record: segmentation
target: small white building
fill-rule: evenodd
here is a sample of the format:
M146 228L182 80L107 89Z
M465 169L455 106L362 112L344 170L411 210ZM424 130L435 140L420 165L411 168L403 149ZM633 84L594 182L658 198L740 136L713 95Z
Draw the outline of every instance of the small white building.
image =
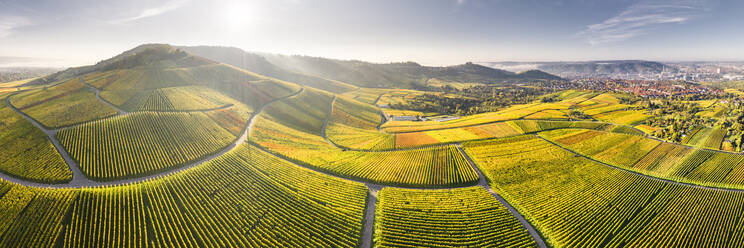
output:
M394 121L414 121L419 120L417 116L391 116L391 119Z

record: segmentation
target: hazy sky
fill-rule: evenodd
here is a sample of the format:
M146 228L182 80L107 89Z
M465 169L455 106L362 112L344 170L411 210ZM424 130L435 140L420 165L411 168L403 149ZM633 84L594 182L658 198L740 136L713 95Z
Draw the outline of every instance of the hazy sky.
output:
M210 1L184 0L133 1L83 0L58 1L0 0L0 65L41 65L72 66L90 64L108 58L142 43L167 43L179 45L219 45L239 47L246 50L290 54L299 54L346 59L360 59L374 62L413 61L431 65L459 64L468 61L549 61L617 59L680 60L744 60L744 1L736 0L569 0L551 1L529 0L358 0L214 0Z

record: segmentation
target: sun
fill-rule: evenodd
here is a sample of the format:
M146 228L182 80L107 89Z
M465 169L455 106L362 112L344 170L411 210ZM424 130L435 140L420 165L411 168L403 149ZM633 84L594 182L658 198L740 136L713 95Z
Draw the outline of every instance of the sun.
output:
M221 18L224 26L231 29L243 29L249 27L253 20L255 20L255 7L250 2L246 1L230 1L223 4L220 18Z

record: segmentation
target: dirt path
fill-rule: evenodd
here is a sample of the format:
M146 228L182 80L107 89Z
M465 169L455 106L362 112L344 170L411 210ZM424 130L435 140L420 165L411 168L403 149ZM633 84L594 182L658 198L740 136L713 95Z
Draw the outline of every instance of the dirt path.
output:
M119 112L119 115L123 115L129 113L129 112L119 108L119 107L100 97L100 90L91 85L84 81L83 77L79 77L79 81L83 84L87 86L92 90L95 92L95 97L100 101Z
M383 188L378 185L372 184L366 184L369 190L365 212L364 224L362 234L362 239L361 248L368 248L372 247L374 236L374 224L376 212L377 199L377 195L379 191Z
M547 247L544 240L540 234L529 221L508 202L496 192L491 188L482 172L479 168L467 153L462 149L461 144L457 144L457 149L461 152L475 172L476 172L479 177L479 181L478 185L484 188L492 195L503 205L508 209L511 214L517 218L524 228L526 228L531 237L534 239L538 246L538 247L543 248Z

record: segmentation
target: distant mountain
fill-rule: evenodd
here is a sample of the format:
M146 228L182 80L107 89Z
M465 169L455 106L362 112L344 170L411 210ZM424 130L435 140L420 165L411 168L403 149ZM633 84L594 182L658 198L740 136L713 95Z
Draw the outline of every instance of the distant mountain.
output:
M543 71L564 77L611 77L614 75L620 75L657 74L664 71L669 72L677 72L677 67L657 62L637 60L612 60L608 61L565 62L487 62L481 63L490 67L514 71L519 71L531 69Z
M341 82L303 74L290 71L279 67L267 61L263 56L253 53L246 52L238 48L230 47L202 46L184 46L178 47L192 54L223 63L228 64L260 74L286 81L301 84L320 89L336 93L340 93L352 90L357 87Z
M519 74L507 71L495 69L471 63L445 67L434 67L422 66L414 62L378 64L354 60L340 60L317 57L246 52L238 48L198 46L200 47L179 47L193 54L246 69L261 74L281 79L335 92L348 90L348 84L363 87L391 87L414 88L418 85L423 85L427 79L436 78L447 81L466 82L500 83L513 81L560 80L559 77L545 73L537 73ZM346 85L341 88L340 84Z

